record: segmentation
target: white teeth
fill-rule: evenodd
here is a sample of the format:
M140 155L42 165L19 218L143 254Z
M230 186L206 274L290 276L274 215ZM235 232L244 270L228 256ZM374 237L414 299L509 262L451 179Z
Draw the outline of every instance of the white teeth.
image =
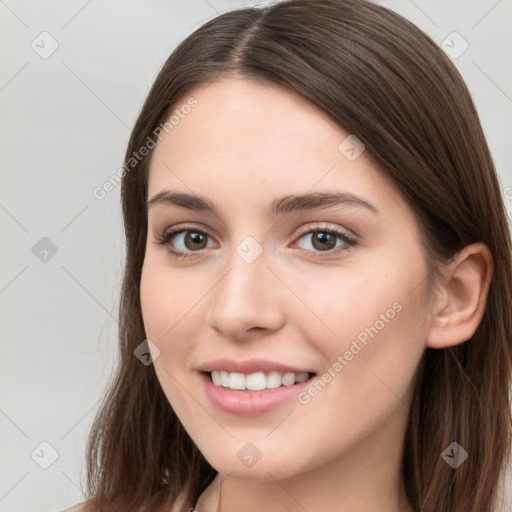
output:
M221 374L221 372L217 371L213 371L215 372L211 372L211 377L214 384L218 386L221 386L222 379Z
M242 390L246 389L252 391L256 391L266 389L272 389L282 386L289 386L306 381L309 377L308 372L298 373L281 373L276 371L272 371L267 374L263 372L257 372L250 374L246 374L234 372L218 371L212 371L211 376L212 380L215 385L237 390Z
M224 387L229 387L229 373L225 371L221 371L220 374L220 385Z
M245 375L241 373L236 373L234 372L229 374L229 387L232 389L236 389L241 390L245 389L246 384L246 380Z
M308 379L309 375L307 372L305 372L296 375L296 382L300 383L305 381Z
M273 371L269 373L269 374L266 378L266 388L271 388L269 389L280 387L282 383L281 380L281 375L278 371Z
M245 377L244 388L251 390L263 390L266 386L266 378L264 372L255 372L257 373L250 374ZM242 375L244 374L239 374Z
M295 374L293 373L287 373L283 375L282 380L282 384L285 386L290 386L294 384L295 382Z

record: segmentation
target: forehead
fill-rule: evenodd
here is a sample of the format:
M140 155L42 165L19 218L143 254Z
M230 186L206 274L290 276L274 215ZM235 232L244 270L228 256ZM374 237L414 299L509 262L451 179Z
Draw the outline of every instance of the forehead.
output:
M375 205L385 209L386 199L399 204L398 193L382 173L369 153L364 151L355 159L345 152L351 144L359 151L358 140L320 109L296 93L276 84L259 83L237 78L224 78L191 90L173 108L173 127L162 134L152 156L149 175L148 198L165 188L169 188L218 198L219 202L237 194L241 200L263 197L269 199L289 193L303 193L308 190L345 190L358 195L364 195ZM188 104L196 105L192 108L182 108Z
M335 123L327 114L297 93L279 85L267 82L260 83L240 78L225 78L194 88L173 106L173 132L174 137L168 137L171 144L181 142L185 139L201 148L218 148L219 144L236 140L239 144L235 147L225 147L226 151L233 151L244 147L251 148L255 156L261 150L276 144L285 143L297 146L293 141L302 142L306 139L310 141L309 149L315 145L320 149L326 147L326 136L337 131L337 138L349 135L346 131ZM192 109L185 109L189 112L180 116L180 112L193 97L196 104ZM264 148L259 145L266 142Z

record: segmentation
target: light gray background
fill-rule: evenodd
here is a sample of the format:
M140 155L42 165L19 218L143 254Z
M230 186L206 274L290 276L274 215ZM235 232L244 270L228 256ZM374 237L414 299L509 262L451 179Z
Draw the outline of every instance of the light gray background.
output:
M115 359L117 327L115 322L124 252L118 187L100 201L91 194L121 166L130 131L156 73L178 42L207 20L224 11L253 3L229 0L156 1L86 0L59 1L9 0L0 2L2 61L0 76L1 133L0 252L1 357L0 362L0 512L56 511L83 500L80 488L84 483L84 454L86 437ZM511 34L512 0L449 1L439 0L390 0L382 3L402 14L428 33L439 44L446 40L458 53L464 41L445 39L455 30L470 46L454 60L475 99L509 205L512 212L511 150L512 112ZM56 254L34 254L45 236L56 246ZM47 470L39 466L52 461L52 449L39 443L48 442L59 456ZM52 38L59 44L55 52L46 58L40 56L51 49ZM512 511L510 497L502 509Z

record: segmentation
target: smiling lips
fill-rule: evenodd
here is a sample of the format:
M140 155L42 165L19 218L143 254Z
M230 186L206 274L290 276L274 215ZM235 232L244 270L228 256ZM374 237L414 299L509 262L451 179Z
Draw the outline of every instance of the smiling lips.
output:
M224 371L230 373L241 373L247 375L258 372L264 372L266 373L274 371L281 373L281 374L292 373L298 374L303 373L315 373L314 370L295 367L267 360L255 358L243 361L239 361L227 358L220 358L203 364L197 369L203 372Z
M247 416L267 412L281 404L291 401L303 387L309 385L308 381L317 373L310 370L291 366L263 359L252 359L244 361L237 361L233 359L222 358L202 364L198 369L204 383L207 396L218 408L228 413Z
M211 376L212 381L215 385L237 390L243 390L256 391L264 389L273 389L282 386L289 386L306 381L312 374L307 372L295 373L291 372L283 373L276 371L272 371L268 373L260 372L255 372L247 375L242 373L221 371L212 371Z
M298 395L306 389L311 383L310 378L302 382L297 382L291 385L280 385L274 388L264 388L256 390L240 389L233 389L217 385L212 380L208 372L197 372L203 384L206 396L213 405L219 410L233 415L242 416L252 416L269 412L281 405L292 403L297 400ZM231 382L232 378L236 379L241 378L246 383L247 376L243 374L238 374L242 377L232 377L238 372L219 372L215 371L211 374L220 373L222 380L222 373L228 374ZM308 372L303 372L303 375L309 376ZM269 380L265 380L265 385L269 384ZM278 377L282 384L282 378ZM267 379L274 378L269 376ZM262 372L254 372L257 374ZM285 378L286 374L282 376Z

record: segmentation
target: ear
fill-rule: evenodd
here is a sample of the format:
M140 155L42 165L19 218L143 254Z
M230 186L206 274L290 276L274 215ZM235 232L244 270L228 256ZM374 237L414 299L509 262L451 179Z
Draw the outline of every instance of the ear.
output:
M486 244L480 243L475 243L464 248L453 261L448 264L443 271L443 283L439 289L437 301L434 306L427 338L427 346L436 349L456 345L468 340L473 336L484 314L488 292L493 271L493 258Z

